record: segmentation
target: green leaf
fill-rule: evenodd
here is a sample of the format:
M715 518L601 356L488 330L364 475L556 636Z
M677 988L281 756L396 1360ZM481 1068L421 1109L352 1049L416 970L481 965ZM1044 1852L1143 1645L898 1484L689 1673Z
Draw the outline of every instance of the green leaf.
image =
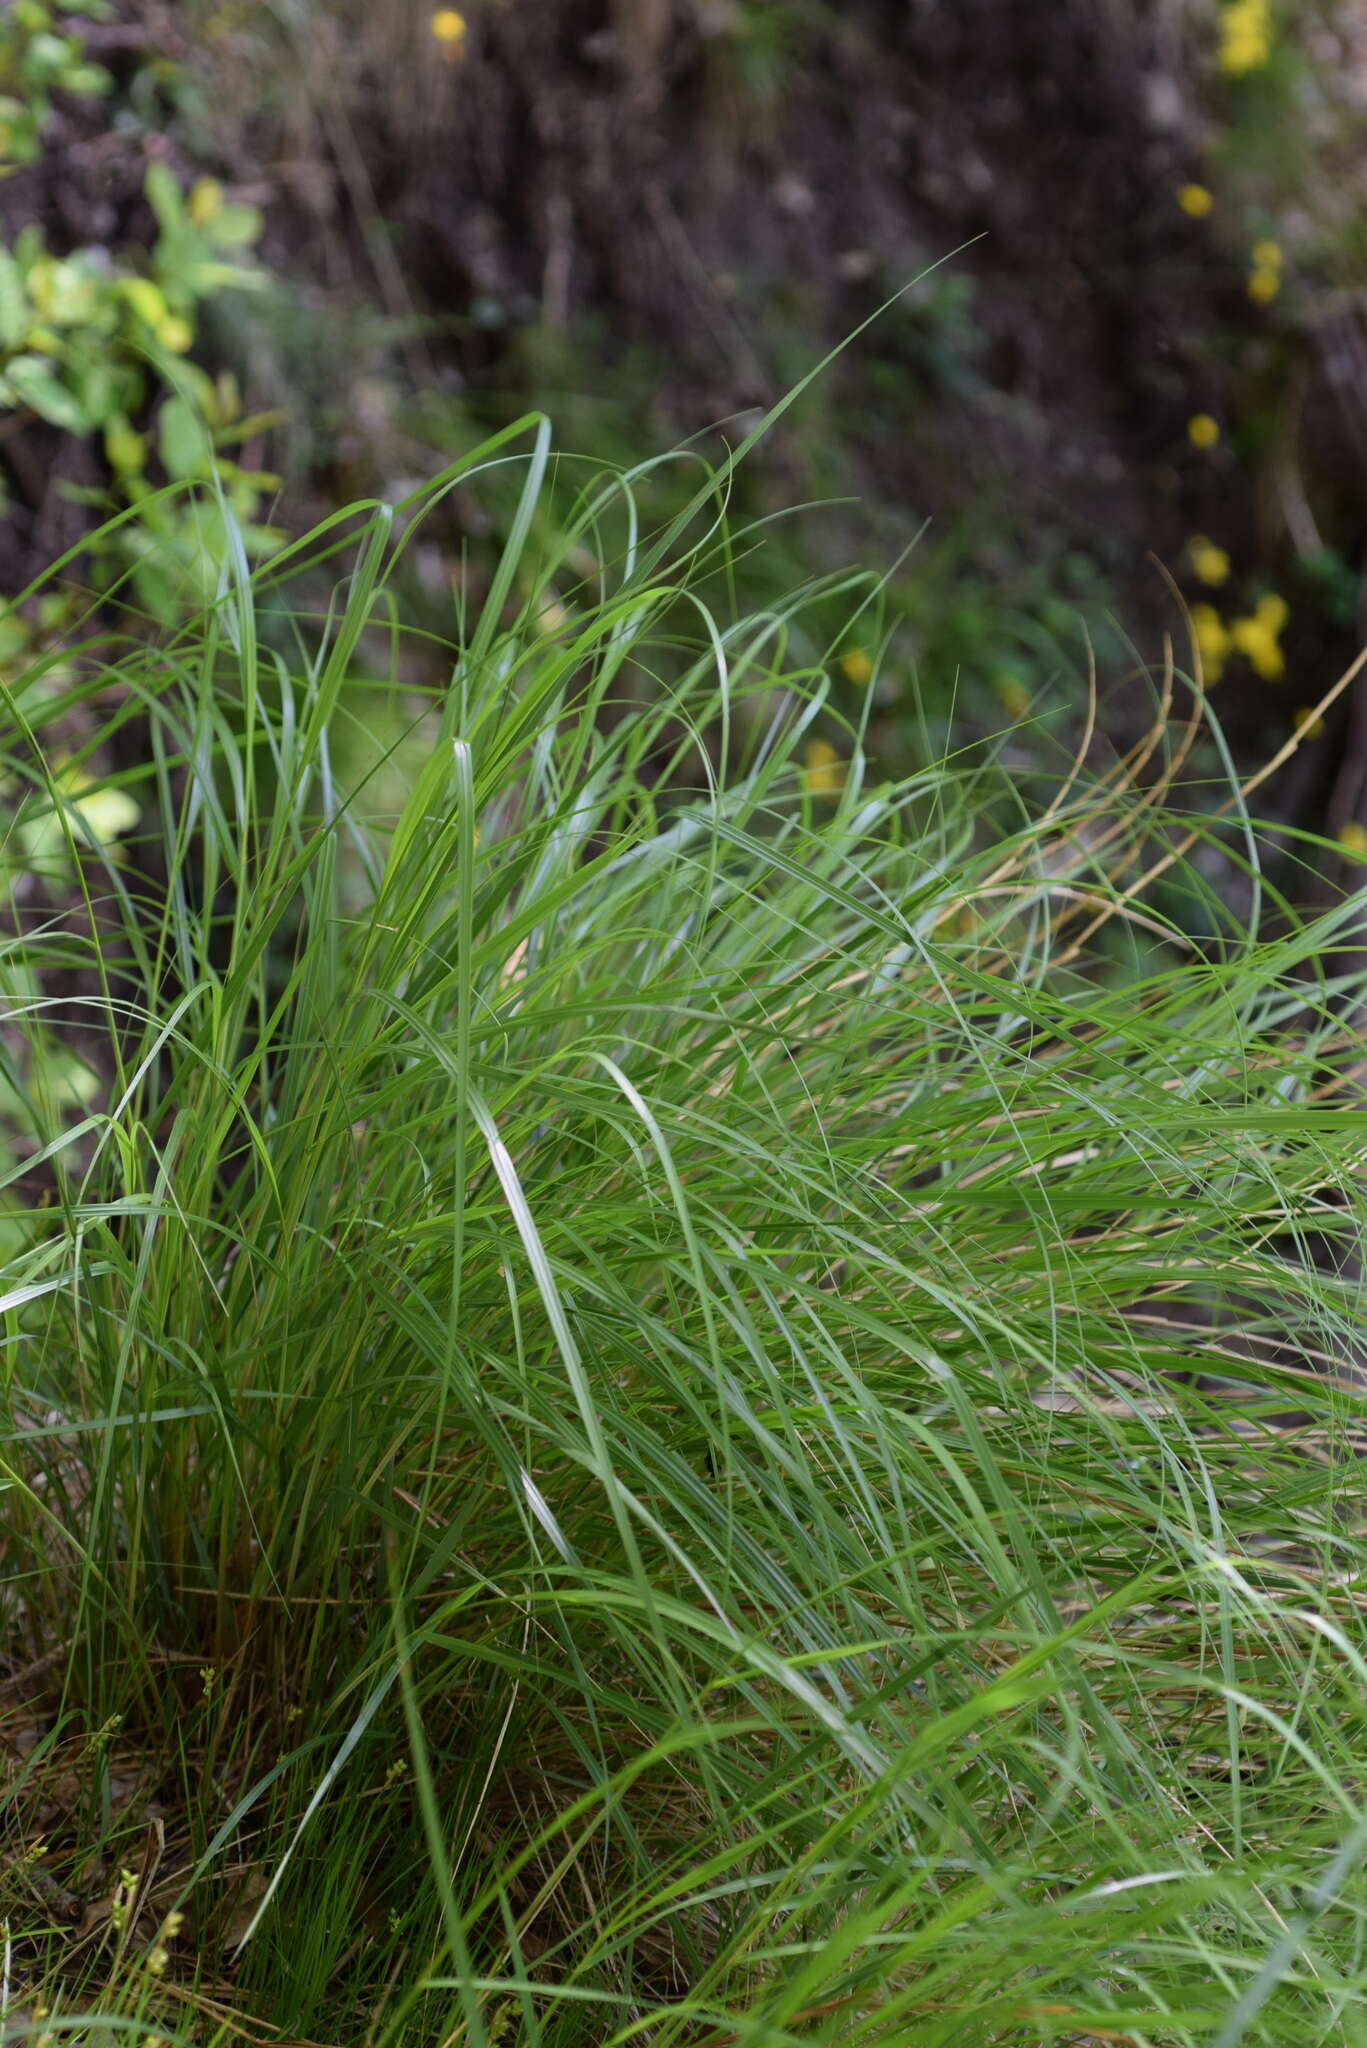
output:
M67 70L59 82L63 90L74 95L101 96L110 90L113 82L111 74L102 66L89 63L75 64Z
M166 232L174 232L182 226L184 217L181 194L173 174L165 164L155 161L148 169L144 183L144 192L162 230Z
M22 164L32 162L38 151L36 112L19 100L5 96L0 98L0 162Z
M216 261L197 261L184 266L183 279L196 297L204 297L220 289L262 290L267 284L266 274L260 270ZM158 257L162 259L162 252L159 248Z
M29 307L19 268L11 252L5 248L0 248L0 348L8 352L20 346L29 324Z
M207 473L211 446L208 431L203 421L186 400L176 396L167 400L162 407L158 419L158 446L163 465L171 479L181 479Z
M166 300L158 285L148 279L140 277L128 277L118 281L116 288L138 318L154 330L167 316Z
M68 433L80 435L88 431L90 423L76 397L54 372L44 358L33 354L16 357L7 367L6 380L20 400L46 421Z
M243 248L251 246L259 239L263 226L263 215L258 207L242 204L225 204L213 219L208 230L210 238L217 246L224 248Z
M103 426L120 408L116 366L105 358L96 357L73 369L73 387L82 410L91 427Z
M47 252L43 229L34 222L28 222L20 230L15 240L13 252L23 274L27 275L32 268ZM4 109L7 103L0 99L0 123L4 118Z
M34 36L28 46L27 62L31 78L47 83L59 81L64 69L75 59L78 47L72 39L47 33L41 33Z

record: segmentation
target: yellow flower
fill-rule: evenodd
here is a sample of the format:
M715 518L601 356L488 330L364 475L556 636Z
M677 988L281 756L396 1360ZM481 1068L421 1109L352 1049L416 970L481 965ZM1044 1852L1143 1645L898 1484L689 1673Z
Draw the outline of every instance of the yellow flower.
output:
M216 178L204 177L196 181L189 194L186 209L191 222L198 227L205 227L223 211L224 197L222 185Z
M874 665L871 657L864 648L854 645L847 648L839 657L839 665L846 679L854 685L864 685L870 681L874 672Z
M1241 76L1266 64L1271 54L1272 27L1269 0L1228 0L1221 10L1219 21L1221 41L1218 56L1219 67L1229 76Z
M1338 844L1342 850L1352 858L1360 861L1367 860L1367 828L1355 820L1350 820L1341 827L1337 835Z
M1248 296L1256 303L1265 304L1275 297L1280 289L1282 256L1281 246L1274 239L1264 238L1254 243L1251 253L1251 269L1247 287Z
M467 30L466 19L454 8L443 8L434 12L430 19L430 30L436 41L448 51L454 51L464 40Z
M1008 716L1017 721L1024 719L1030 710L1031 700L1029 691L1019 677L1010 671L1002 670L994 677L994 688Z
M1293 713L1293 727L1296 732L1302 733L1306 739L1311 740L1321 737L1325 729L1324 720L1310 706L1298 706Z
M1285 600L1273 593L1260 599L1252 615L1232 622L1229 636L1234 647L1248 658L1256 671L1264 680L1275 681L1284 673L1285 661L1278 640L1289 614Z
M1215 418L1207 413L1200 413L1189 419L1187 426L1187 436L1192 445L1198 449L1207 450L1214 447L1220 438L1220 428Z
M1212 605L1203 602L1191 606L1191 625L1205 685L1210 688L1218 681L1230 648L1230 635L1218 613Z
M1192 218L1203 218L1212 211L1214 203L1213 194L1200 183L1185 183L1179 190L1177 196L1179 206L1183 212Z
M818 738L810 741L805 750L802 778L804 789L811 795L838 795L844 786L846 775L846 764L840 760L836 749L828 740Z
M1227 579L1231 565L1228 553L1204 536L1194 536L1188 547L1188 555L1194 573L1200 581L1212 586L1220 585Z

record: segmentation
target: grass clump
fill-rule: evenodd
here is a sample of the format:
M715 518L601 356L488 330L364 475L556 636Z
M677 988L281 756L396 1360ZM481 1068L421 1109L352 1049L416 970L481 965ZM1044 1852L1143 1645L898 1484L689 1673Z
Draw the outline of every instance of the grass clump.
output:
M949 762L883 785L847 731L844 780L804 768L814 728L830 739L823 652L803 638L810 593L756 618L690 602L730 546L705 488L664 534L648 536L649 475L592 478L565 509L542 429L530 457L506 434L419 500L342 515L262 571L236 570L198 624L157 648L94 643L11 692L13 834L58 821L79 907L55 910L15 856L3 1046L16 1136L3 1279L6 2015L12 2032L391 2043L674 2044L1363 2041L1364 1671L1355 1495L1359 1118L1331 1094L1349 1039L1348 912L1235 929L1192 862L1211 932L1198 952L1143 906L1142 875L1174 851L1152 787L1072 778L1047 812L982 845L979 774ZM431 690L390 586L428 500L517 460L525 471L505 556ZM147 762L114 776L139 830L102 841L60 758L137 721ZM100 1084L82 1108L38 1084L56 1033ZM1130 969L1093 972L1101 929Z

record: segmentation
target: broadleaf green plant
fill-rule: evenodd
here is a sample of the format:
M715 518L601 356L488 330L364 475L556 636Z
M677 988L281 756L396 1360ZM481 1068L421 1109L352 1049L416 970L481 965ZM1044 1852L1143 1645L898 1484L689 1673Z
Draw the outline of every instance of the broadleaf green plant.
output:
M113 84L108 71L86 57L84 29L89 22L109 19L113 10L102 0L78 0L78 4L47 4L47 0L11 0L0 20L0 172L31 163L41 154L43 127L51 115L53 91L82 98L107 94Z
M262 231L259 209L228 201L218 180L202 176L184 195L168 166L154 161L146 174L146 195L158 225L151 249L114 258L101 246L54 255L39 225L24 226L11 249L0 247L0 410L27 411L69 436L98 438L110 477L108 488L77 491L101 511L123 502L145 508L141 522L103 529L108 545L94 557L96 579L107 584L127 569L144 609L163 621L202 603L214 590L227 542L209 501L181 493L161 494L148 473L153 453L170 483L215 477L250 553L267 554L280 537L261 517L261 507L280 479L235 465L226 451L252 435L264 422L245 418L237 379L228 371L213 377L191 358L201 306L226 291L263 289L266 273L243 259Z

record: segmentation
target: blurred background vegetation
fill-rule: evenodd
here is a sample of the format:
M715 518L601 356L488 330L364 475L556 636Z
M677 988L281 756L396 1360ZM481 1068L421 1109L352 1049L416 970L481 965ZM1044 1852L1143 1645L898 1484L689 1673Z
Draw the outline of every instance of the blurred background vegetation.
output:
M1095 656L1102 745L1122 753L1149 725L1166 634L1189 671L1196 651L1237 757L1262 760L1301 725L1306 743L1270 795L1273 815L1338 836L1347 863L1367 847L1367 710L1348 695L1321 729L1309 711L1360 640L1367 523L1367 214L1362 207L1367 23L1350 0L843 0L469 0L460 10L397 0L12 1L0 23L0 448L6 506L0 588L10 597L114 507L130 516L69 570L69 599L14 606L0 628L0 656L16 666L65 634L94 587L165 625L213 586L230 507L256 554L348 498L396 496L532 404L553 412L559 445L625 465L686 439L714 460L827 351L854 337L737 478L738 512L771 521L767 546L739 569L751 601L852 557L883 566L884 600L812 647L888 765L1010 728L1002 759L1018 775L1074 742ZM487 509L454 492L411 559L411 617L440 633L497 539ZM224 496L162 490L217 471Z

